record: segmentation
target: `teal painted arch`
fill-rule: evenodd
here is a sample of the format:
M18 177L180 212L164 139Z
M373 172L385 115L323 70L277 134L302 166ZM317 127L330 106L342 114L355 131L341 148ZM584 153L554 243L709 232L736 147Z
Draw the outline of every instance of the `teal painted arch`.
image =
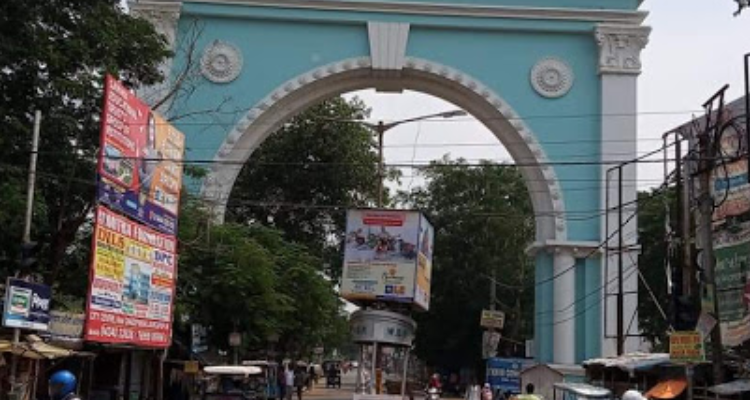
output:
M526 181L537 218L536 231L537 240L541 242L549 240L566 241L567 231L563 193L555 173L535 135L508 103L480 81L456 69L427 60L407 57L404 68L399 75L373 73L369 57L357 57L328 64L308 71L282 83L247 112L230 131L216 154L212 168L202 187L203 196L214 204L218 213L222 214L232 186L244 163L265 138L276 130L288 119L319 101L342 93L369 88L384 88L390 90L413 90L436 96L463 108L479 119L500 141L519 164Z

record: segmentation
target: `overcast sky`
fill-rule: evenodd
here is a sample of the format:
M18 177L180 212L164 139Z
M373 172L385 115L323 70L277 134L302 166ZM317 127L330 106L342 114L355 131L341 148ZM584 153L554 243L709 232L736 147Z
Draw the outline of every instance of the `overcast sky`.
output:
M737 5L733 0L645 0L642 8L651 12L646 22L653 29L648 45L642 54L643 70L639 80L638 110L640 114L638 122L639 154L660 147L662 133L688 120L706 99L726 83L730 83L729 100L739 97L743 91L743 55L750 50L750 10L738 17L732 17ZM467 116L449 123L428 122L416 123L396 128L386 135L386 158L389 163L423 162L442 157L446 153L474 161L480 159L511 160L497 140L485 127ZM454 106L439 99L418 93L382 94L371 91L356 92L373 110L373 119L395 120L408 117L454 109ZM639 170L639 188L658 186L662 178L662 167L658 164L642 164ZM411 181L411 171L404 171L403 188L419 184L421 180Z

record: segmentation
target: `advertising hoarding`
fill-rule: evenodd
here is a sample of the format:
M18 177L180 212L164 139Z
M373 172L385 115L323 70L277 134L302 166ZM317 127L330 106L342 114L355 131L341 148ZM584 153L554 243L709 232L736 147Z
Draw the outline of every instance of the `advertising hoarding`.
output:
M3 318L3 326L11 328L30 329L44 331L48 330L50 318L50 311L51 291L50 287L46 285L27 282L20 279L10 278L7 280Z
M99 206L96 212L96 223L93 241L93 257L90 275L85 334L85 340L106 343L125 343L148 347L168 347L171 342L172 306L177 275L176 240L173 236L163 234Z
M156 113L114 78L107 76L105 86L105 96L102 120L98 194L99 201L161 232L176 234L178 209L182 179L182 162L185 140L184 135Z
M505 316L504 312L496 310L483 310L481 314L480 322L480 326L485 328L496 329L502 329L504 326L504 320Z
M429 282L431 275L431 266L433 231L431 227L423 231L425 239L421 239L424 246L420 246L420 223L424 218L416 211L367 210L349 210L347 217L347 231L341 292L342 297L350 301L367 300L378 300L414 303L426 310L429 304ZM420 253L423 260L420 274L418 274Z

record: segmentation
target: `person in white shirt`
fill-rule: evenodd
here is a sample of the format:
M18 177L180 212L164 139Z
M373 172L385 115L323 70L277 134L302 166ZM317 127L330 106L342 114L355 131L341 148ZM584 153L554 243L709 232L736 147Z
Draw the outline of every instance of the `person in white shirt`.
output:
M284 372L285 394L286 400L291 400L294 392L294 384L295 376L294 372L291 368L287 367Z

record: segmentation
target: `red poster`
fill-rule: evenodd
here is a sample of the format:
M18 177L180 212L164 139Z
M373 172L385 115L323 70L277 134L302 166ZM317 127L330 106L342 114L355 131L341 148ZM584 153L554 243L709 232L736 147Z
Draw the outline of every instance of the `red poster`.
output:
M177 274L176 239L172 236L163 234L99 206L96 213L96 223L93 241L93 258L91 267L86 320L85 339L93 342L130 344L146 347L168 347L171 343L172 310Z
M182 180L182 162L185 140L184 135L151 109L117 80L107 75L105 86L105 94L101 133L101 152L99 170L98 200L103 203L162 232L176 235L179 202Z

